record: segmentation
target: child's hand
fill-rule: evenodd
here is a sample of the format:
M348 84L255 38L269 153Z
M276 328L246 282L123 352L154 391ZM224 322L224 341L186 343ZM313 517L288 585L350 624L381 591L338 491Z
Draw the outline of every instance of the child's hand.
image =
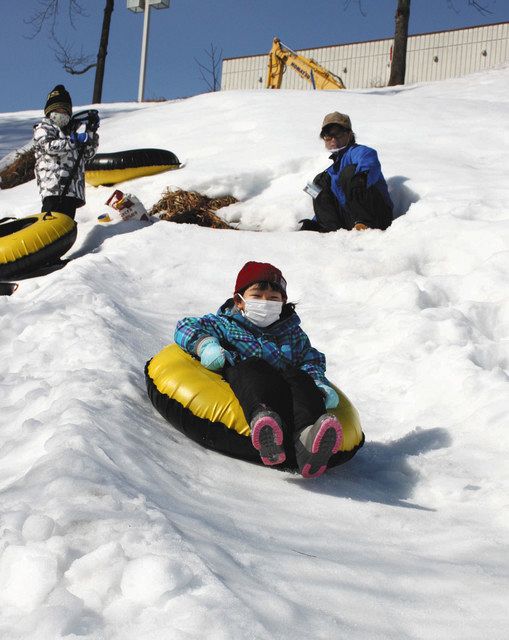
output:
M325 400L325 405L326 409L332 409L336 408L339 404L339 397L336 391L331 387L322 383L316 383L318 387L324 396Z
M225 351L221 346L216 338L210 336L201 340L198 346L197 353L202 365L208 369L214 371L222 369L225 364Z
M88 133L84 132L79 132L81 133L72 133L70 134L70 138L71 142L75 143L84 144L88 141L89 137Z

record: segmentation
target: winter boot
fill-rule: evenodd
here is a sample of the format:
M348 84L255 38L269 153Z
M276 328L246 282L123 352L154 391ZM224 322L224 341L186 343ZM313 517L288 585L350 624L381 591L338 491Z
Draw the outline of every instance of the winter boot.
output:
M269 466L280 464L285 461L286 457L283 447L283 432L281 424L281 420L277 413L271 411L263 407L254 416L250 423L252 444L259 452L263 464Z
M315 423L315 424L305 428L296 435L295 442L295 448L297 461L301 475L306 478L313 478L322 475L327 469L327 464L331 456L339 451L343 437L342 427L338 419L333 414L323 414Z

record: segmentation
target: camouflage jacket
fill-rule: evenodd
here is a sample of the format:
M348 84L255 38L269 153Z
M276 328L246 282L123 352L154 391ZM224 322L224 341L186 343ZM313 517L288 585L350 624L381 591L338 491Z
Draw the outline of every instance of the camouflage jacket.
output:
M60 194L78 156L80 145L72 141L67 134L47 118L43 118L39 124L35 125L33 134L35 157L35 172L40 193L42 199L48 196L56 196ZM98 147L99 139L98 134L92 134L86 144L84 152L67 192L67 196L76 198L79 202L78 206L85 204L85 189L84 178L85 162L94 156Z

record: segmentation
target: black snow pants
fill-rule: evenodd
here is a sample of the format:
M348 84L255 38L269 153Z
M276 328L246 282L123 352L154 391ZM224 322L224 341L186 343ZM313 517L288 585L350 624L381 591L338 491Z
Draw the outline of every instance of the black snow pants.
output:
M70 217L74 220L77 208L80 203L79 199L69 196L60 196L57 195L53 196L46 196L42 201L42 205L41 212L53 211L62 213Z
M240 404L248 424L263 404L281 417L285 436L285 451L287 443L291 444L286 456L293 456L293 435L308 426L314 424L317 419L326 412L324 397L312 378L306 373L295 367L290 367L282 371L275 368L267 362L261 359L252 357L232 366L226 366L222 373L223 377L230 385Z
M345 207L341 207L331 188L331 176L325 171L315 176L314 183L321 187L321 191L313 201L313 205L316 221L310 221L303 226L303 230L315 230L324 232L335 231L342 228L350 230L357 223L362 223L371 228L386 229L392 223L392 209L378 189L374 187L367 188L365 181L366 177L362 174L355 174L356 165L347 165L340 174L340 184L346 197Z

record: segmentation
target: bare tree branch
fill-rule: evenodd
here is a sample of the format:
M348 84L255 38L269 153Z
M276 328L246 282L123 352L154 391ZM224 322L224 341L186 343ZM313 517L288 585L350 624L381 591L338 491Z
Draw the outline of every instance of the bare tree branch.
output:
M27 38L33 39L40 33L45 25L48 25L50 36L54 37L56 30L57 22L61 7L62 0L39 0L40 9L34 13L31 17L23 20L24 23L33 26L33 33ZM75 21L76 17L88 17L88 15L83 7L78 0L68 0L68 17L70 25L75 29Z
M485 1L481 2L481 0L467 0L467 5L477 10L480 14L485 15L492 15L493 13L486 5ZM461 13L456 7L453 0L447 0L447 6L458 14Z
M76 16L83 17L89 17L89 15L81 5L78 0L69 0L68 17L71 25L75 30L74 20Z
M92 68L97 66L97 62L92 62L93 56L85 54L82 48L78 54L74 54L72 51L72 46L66 44L62 44L59 40L55 38L56 46L52 47L56 59L63 67L66 72L72 75L80 75L85 73Z
M59 0L44 0L46 1L38 3L43 6L39 11L35 12L30 18L22 20L26 24L32 25L34 31L31 36L26 36L30 39L33 39L39 34L46 23L49 23L50 34L53 35L55 31L56 22L59 10Z
M486 15L492 14L493 12L483 5L477 0L468 0L468 4L478 10L481 14Z
M474 8L483 15L492 15L493 13L486 5L486 0L467 0L467 5ZM344 0L344 10L346 11L349 7L353 5L357 5L360 13L365 17L368 15L366 11L363 6L363 0ZM461 13L456 7L453 0L447 0L447 5L449 9L451 9L457 13Z
M367 17L367 12L364 10L363 5L363 0L344 0L344 10L347 10L352 4L356 4L358 7L359 11L363 17Z
M222 48L218 54L218 51L212 42L209 50L204 50L210 61L206 65L199 61L198 59L194 58L195 62L197 63L200 70L201 79L208 85L210 91L215 92L220 88L219 77L219 68L222 58Z
M32 26L33 31L29 38L33 40L47 26L49 35L54 45L53 49L56 59L63 67L66 72L72 75L83 75L92 68L96 67L93 95L93 103L101 103L102 95L102 89L109 36L111 18L114 8L114 0L104 0L104 11L100 41L96 61L93 61L93 56L84 53L82 48L78 54L73 53L72 46L62 43L56 36L59 16L63 11L63 5L67 2L67 20L71 27L76 30L75 20L89 16L83 5L84 0L38 0L39 8L30 18L24 19L24 23Z

